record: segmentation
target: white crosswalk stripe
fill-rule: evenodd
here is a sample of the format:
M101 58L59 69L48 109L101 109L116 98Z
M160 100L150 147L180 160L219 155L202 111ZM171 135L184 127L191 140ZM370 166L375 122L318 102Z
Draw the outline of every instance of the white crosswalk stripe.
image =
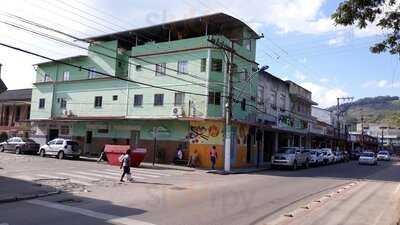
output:
M114 176L107 175L96 173L91 173L79 171L78 171L75 173L86 175L97 177L105 178L110 179L119 179L118 177Z
M139 174L141 176L154 178L158 178L161 176L150 174L139 172L138 172L135 170L131 170L131 173L134 174ZM121 174L121 172L118 172L114 170L106 169L105 171L109 173L112 173Z
M56 173L60 175L72 177L81 179L85 179L93 181L99 181L99 179L90 177L88 176L79 175L71 173L67 173L59 172L60 173Z
M71 183L82 184L80 185L90 186L94 184L90 183L74 179L72 179L64 177L55 176L43 174L39 174L35 175L35 176L51 179L66 179L70 180Z
M92 171L95 172L108 175L113 175L117 176L117 177L121 175L121 171L120 173L115 172L99 171ZM135 179L147 179L147 178L139 176L137 176L133 174L130 176Z

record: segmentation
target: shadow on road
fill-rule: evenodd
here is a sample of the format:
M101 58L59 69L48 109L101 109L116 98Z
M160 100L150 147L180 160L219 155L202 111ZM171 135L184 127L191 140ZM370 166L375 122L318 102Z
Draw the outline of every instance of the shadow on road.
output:
M143 214L147 212L146 210L131 207L127 207L116 205L109 201L80 196L70 192L63 191L59 194L53 194L49 196L41 197L31 197L57 191L55 187L49 185L45 185L23 180L0 176L0 219L0 224L14 224L21 225L44 224L66 224L70 225L87 224L82 221L88 221L88 224L116 224L108 220L123 218ZM1 202L6 199L14 199L7 202ZM32 204L32 202L40 202L37 204ZM22 200L14 200L19 197ZM89 205L95 209L88 208ZM119 195L124 193L115 193ZM44 201L43 205L39 204Z
M380 161L377 166L363 165L359 165L355 160L350 162L337 164L317 167L313 167L308 169L300 169L296 171L293 171L289 169L279 169L264 171L256 174L261 175L277 176L286 177L299 177L322 178L345 179L366 179L375 181L394 182L400 182L400 163L397 161L386 162Z

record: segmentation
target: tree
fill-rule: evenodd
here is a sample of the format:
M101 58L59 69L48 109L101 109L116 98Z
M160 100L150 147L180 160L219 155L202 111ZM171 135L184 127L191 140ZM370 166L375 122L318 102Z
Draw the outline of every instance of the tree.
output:
M358 28L362 29L366 28L368 25L373 23L384 31L387 31L385 39L381 42L377 43L369 49L374 53L381 53L387 51L392 54L398 54L400 57L400 4L397 4L400 0L346 0L340 4L336 11L332 16L332 18L336 25L350 26L355 24Z

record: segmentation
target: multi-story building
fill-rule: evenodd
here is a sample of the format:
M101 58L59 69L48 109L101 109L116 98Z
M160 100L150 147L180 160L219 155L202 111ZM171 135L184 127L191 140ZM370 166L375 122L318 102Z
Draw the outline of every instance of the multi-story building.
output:
M20 89L18 90L8 90L0 93L0 130L1 136L4 140L7 137L19 136L24 137L29 137L31 129L29 118L30 120L30 110L32 89Z
M259 72L258 98L257 102L258 108L258 123L264 125L258 129L263 130L262 140L263 140L261 155L262 162L266 162L270 161L272 154L280 147L296 146L297 147L305 147L310 146L311 141L309 137L309 126L314 119L311 115L311 105L316 104L311 99L311 92L305 89L291 81L285 81L267 72Z
M377 137L379 142L381 146L394 150L400 149L400 127L397 127L392 124L369 123L358 123L356 126L358 134L359 133L361 133L363 128L363 130L364 134L369 135L375 137Z
M31 117L35 131L34 138L42 143L56 137L70 137L80 142L84 154L98 154L106 143L128 144L136 148L144 148L148 149L147 160L152 160L155 137L157 141L157 157L171 162L179 145L187 149L185 156L195 151L199 152L201 166L209 166L208 150L215 144L220 156L216 165L221 168L223 157L223 125L228 89L228 71L231 54L233 59L233 92L234 96L241 91L245 92L240 99L234 99L231 161L234 166L248 165L247 151L253 147L254 132L250 125L256 122L256 111L251 105L256 105L256 97L258 77L248 79L257 69L259 65L255 62L257 33L241 21L221 13L115 33L85 39L90 43L87 55L82 55L36 65L37 74L32 93ZM228 51L220 46L234 46L234 51Z

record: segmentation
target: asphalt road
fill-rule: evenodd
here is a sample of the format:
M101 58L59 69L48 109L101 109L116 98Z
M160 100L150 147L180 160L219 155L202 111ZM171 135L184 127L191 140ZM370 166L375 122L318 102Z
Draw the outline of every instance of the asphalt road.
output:
M63 178L73 173L68 182L80 182L81 188L66 189L64 194L33 200L4 204L0 204L0 224L24 225L121 224L172 224L185 225L214 224L218 225L265 224L391 224L400 214L398 210L400 175L400 164L396 162L382 162L377 166L360 166L354 162L296 171L285 170L281 171L274 170L253 174L245 174L224 176L208 174L204 171L189 172L185 171L148 169L134 170L135 175L145 179L138 179L133 183L118 183L118 168L90 162L38 158L34 156L0 155L0 176L15 177L34 183L37 175ZM306 205L311 205L310 209L301 209ZM322 198L320 204L313 201ZM330 197L323 197L327 194L334 195ZM284 215L291 214L292 218ZM342 190L341 194L336 192Z

